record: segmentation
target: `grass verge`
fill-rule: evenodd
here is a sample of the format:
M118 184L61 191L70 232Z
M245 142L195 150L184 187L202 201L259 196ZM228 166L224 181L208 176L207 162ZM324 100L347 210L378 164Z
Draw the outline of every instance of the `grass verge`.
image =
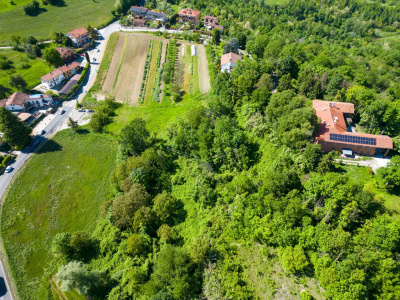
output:
M113 195L113 191L109 184L109 175L114 167L117 144L111 136L90 133L82 134L75 133L70 130L65 130L58 133L53 139L48 141L19 174L7 193L1 214L1 236L11 271L20 299L41 299L49 290L50 286L48 277L57 270L57 262L52 265L51 245L53 236L60 232L83 230L92 231L102 202Z

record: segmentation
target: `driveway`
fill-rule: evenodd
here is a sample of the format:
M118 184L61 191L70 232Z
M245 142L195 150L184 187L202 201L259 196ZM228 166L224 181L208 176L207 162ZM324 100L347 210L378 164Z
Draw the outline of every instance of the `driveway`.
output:
M384 158L376 157L371 157L371 159L369 160L351 160L339 159L335 159L336 162L342 162L345 164L352 165L356 165L370 167L375 174L376 174L377 169L381 168L382 167L386 167L388 163L389 163L391 158L389 157Z

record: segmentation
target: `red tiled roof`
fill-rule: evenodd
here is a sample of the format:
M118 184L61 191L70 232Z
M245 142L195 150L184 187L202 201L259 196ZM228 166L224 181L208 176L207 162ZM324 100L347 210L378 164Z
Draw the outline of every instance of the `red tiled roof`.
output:
M68 73L67 72L80 66L80 63L76 61L75 61L70 64L66 65L65 65L56 69L53 71L41 77L42 80L46 82L51 80L52 79L57 77L64 73Z
M334 141L332 142L339 143L357 145L362 145L370 147L389 149L393 149L393 144L392 140L389 136L358 133L348 132L343 113L354 113L354 103L334 102L318 100L313 100L313 107L316 111L316 115L320 118L321 122L319 125L319 130L316 135L316 139L322 141L330 141L330 133L336 134L354 136L359 137L376 138L376 146L373 146L365 144L358 144L347 142Z
M68 32L68 34L75 38L79 38L79 37L84 35L88 33L88 31L83 27L81 28L75 29Z
M16 105L23 106L26 99L29 99L29 95L26 94L21 92L15 92L17 93L13 93L8 99L6 105L10 105L12 104Z
M218 23L218 18L213 16L204 16L204 21L208 20L209 23L212 19L215 23Z
M193 16L193 17L197 16L202 12L188 8L184 8L186 9L182 9L178 14L179 15L189 16Z
M55 49L58 51L63 59L75 54L75 50L69 48L63 47L56 47Z
M133 23L141 24L145 24L146 22L146 20L140 19L133 19L133 21L132 19Z
M224 64L232 63L230 62L237 64L235 63L239 60L242 60L242 57L239 55L231 52L226 54L225 54L221 56L221 66L226 65Z

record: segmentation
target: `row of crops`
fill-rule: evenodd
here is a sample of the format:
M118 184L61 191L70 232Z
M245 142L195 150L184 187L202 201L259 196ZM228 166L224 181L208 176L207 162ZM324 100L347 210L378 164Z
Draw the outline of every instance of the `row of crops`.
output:
M156 76L155 83L153 89L154 94L153 96L153 100L157 102L159 102L161 90L161 80L164 67L164 62L161 66L161 60L163 44L162 41L159 48L159 51L157 57L157 68L158 68Z
M144 101L146 92L148 77L150 69L150 64L152 57L152 53L154 42L153 40L150 40L148 46L145 64L142 82L140 90L139 99L140 103L143 103Z

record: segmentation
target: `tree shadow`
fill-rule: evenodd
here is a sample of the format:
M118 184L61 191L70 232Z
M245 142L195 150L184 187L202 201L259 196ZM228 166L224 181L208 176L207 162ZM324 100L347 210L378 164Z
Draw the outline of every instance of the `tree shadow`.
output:
M33 17L35 17L42 13L48 12L46 11L48 10L42 7L39 8L39 9L33 12L28 13L27 15Z
M84 128L78 128L76 131L77 133L81 135L90 133L90 131L88 129Z
M63 7L67 6L64 1L65 0L59 0L51 4L52 6L59 7Z
M53 140L45 140L42 145L35 150L34 151L35 153L40 154L52 152L60 151L64 148L62 146Z

